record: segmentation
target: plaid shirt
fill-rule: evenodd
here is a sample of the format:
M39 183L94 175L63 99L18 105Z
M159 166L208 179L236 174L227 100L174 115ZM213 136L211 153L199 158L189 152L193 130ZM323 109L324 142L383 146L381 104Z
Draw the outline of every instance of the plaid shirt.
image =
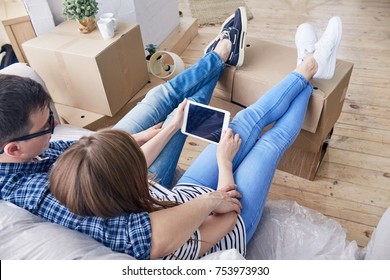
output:
M18 206L28 210L32 213L53 222L89 235L114 251L126 253L138 259L150 259L151 237L151 226L149 214L147 212L137 213L111 218L85 217L78 216L71 212L65 207L50 193L49 186L48 172L60 154L68 148L73 142L55 141L50 144L49 149L39 156L43 159L37 162L21 163L0 163L0 199L11 202Z

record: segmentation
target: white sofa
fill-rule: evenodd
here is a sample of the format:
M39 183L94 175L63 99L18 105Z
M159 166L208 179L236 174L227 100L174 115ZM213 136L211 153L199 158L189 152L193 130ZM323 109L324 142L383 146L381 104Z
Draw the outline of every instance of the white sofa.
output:
M358 248L355 241L349 242L346 238L346 232L338 223L313 210L305 208L292 201L268 201L266 205L261 223L247 249L247 259L350 259L363 258L365 251ZM0 259L134 259L128 255L114 252L88 236L78 232L44 220L8 202L0 200ZM70 125L62 124L56 127L52 140L60 139L67 140L77 139L81 136L93 132L88 130ZM0 74L14 74L32 78L45 85L41 78L28 66L18 63L1 70ZM209 255L202 259L244 259L236 250L228 250ZM387 231L382 236L378 247L383 248L382 244L387 238L390 227L389 224L383 226ZM390 210L388 210L386 222L390 221ZM387 241L387 247L390 252L390 246Z

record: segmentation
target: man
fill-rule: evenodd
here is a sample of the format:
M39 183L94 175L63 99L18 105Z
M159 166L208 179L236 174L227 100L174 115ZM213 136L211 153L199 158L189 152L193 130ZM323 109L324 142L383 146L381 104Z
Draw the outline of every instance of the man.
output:
M48 173L58 157L74 142L70 141L49 141L56 125L50 106L52 100L42 86L33 80L11 75L0 75L0 199L9 201L29 211L50 221L85 233L114 250L127 253L136 258L146 259L150 257L150 244L152 243L150 231L151 224L148 213L136 216L131 214L108 219L93 217L81 217L74 214L65 207L49 192ZM234 15L228 18L222 26L220 33L207 48L206 55L195 64L170 81L151 90L142 101L114 127L125 130L133 135L142 148L150 170L161 178L163 184L170 183L186 138L175 127L168 125L161 129L161 124L175 108L180 107L176 114L182 114L183 105L179 106L187 98L205 104L209 103L214 88L225 67L225 63L237 67L243 63L243 50L245 45L246 27L246 14L244 8L238 8ZM144 225L145 232L134 231L132 225Z

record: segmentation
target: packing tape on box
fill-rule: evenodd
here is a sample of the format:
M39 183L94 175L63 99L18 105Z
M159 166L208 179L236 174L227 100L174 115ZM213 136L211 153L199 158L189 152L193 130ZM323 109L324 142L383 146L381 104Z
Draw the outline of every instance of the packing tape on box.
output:
M177 75L185 69L184 61L176 54L171 52L163 51L158 51L152 55L149 62L150 72L155 76L162 79L167 80L171 79Z

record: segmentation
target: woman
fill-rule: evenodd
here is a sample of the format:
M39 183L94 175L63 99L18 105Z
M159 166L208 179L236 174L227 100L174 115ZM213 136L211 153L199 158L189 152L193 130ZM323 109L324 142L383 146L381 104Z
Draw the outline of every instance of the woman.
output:
M224 133L218 146L210 144L185 173L175 188L169 190L152 181L148 181L147 162L136 142L126 133L116 130L103 130L91 136L83 138L60 156L50 175L52 193L66 206L79 215L93 215L108 217L130 213L147 214L150 219L151 243L150 258L168 258L195 259L212 252L224 249L235 248L245 255L245 244L249 242L259 223L270 185L279 160L287 148L293 143L301 128L305 115L308 102L313 90L309 82L313 78L330 79L334 73L337 51L341 38L341 19L333 16L321 39L316 43L315 33L310 25L306 24L299 27L296 36L300 54L309 49L314 49L314 53L308 53L302 61L298 60L298 67L254 104L238 113ZM185 101L180 104L170 125L178 131L181 126ZM259 138L264 127L274 122L273 127Z

